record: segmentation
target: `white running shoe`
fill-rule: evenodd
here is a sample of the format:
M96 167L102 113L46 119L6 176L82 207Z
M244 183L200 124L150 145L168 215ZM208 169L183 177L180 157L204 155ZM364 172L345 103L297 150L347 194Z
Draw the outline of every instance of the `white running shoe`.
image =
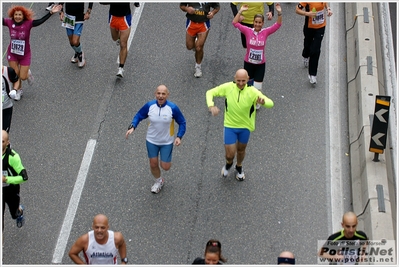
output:
M260 109L260 104L256 104L256 108L257 110Z
M115 75L121 78L123 78L124 77L123 72L124 74L124 70L121 66L120 68L119 66L117 74Z
M156 181L152 187L151 188L151 192L155 194L159 193L162 188L164 184L164 178L160 178L162 179L160 181Z
M78 65L79 68L83 68L85 65L85 59L83 51L80 57L78 55L78 62L79 60Z
M221 171L221 175L224 177L227 177L229 173L230 172L226 169L225 165L224 165Z
M20 100L22 95L23 95L23 91L24 90L20 89L16 91L16 95L14 99L14 100L19 101Z
M11 99L15 99L17 94L17 91L13 89L13 90L10 91L9 95Z
M196 66L195 69L194 77L195 76L197 78L202 77L202 73L201 68L200 66Z
M242 166L241 167L241 172L239 172L239 169L238 171L237 166L235 166L236 172L237 170L236 179L239 181L244 181L245 177L245 176Z
M29 85L32 86L34 81L34 78L30 69L29 68L28 75L28 79L27 80Z
M310 75L308 75L310 83L313 85L315 85L317 82L316 76Z
M70 63L77 63L78 61L78 54L75 52L74 56L72 57L70 61L72 62Z
M309 58L303 58L304 66L306 69L308 67L309 63Z
M115 40L117 41L115 42L117 46L120 46L120 39L117 39L119 40Z

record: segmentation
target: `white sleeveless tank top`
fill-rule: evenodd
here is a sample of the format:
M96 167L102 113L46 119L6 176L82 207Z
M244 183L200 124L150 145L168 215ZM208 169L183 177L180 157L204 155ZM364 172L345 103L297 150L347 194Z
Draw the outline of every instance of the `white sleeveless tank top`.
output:
M114 232L109 230L108 231L108 240L106 244L102 245L97 243L94 236L94 230L88 232L89 238L89 242L87 250L83 253L87 264L99 265L102 264L113 265L111 264L117 265L117 255L118 251L115 245L114 236Z

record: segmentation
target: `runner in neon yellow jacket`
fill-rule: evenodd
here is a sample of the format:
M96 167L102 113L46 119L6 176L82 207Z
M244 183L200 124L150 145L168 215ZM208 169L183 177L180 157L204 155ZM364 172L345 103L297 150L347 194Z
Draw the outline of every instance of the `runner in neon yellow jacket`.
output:
M246 84L240 86L239 81L235 80L236 81L225 83L207 91L206 95L206 99L208 107L214 106L213 97L225 97L224 127L237 128L245 128L251 131L251 132L255 130L256 108L256 102L267 108L271 108L274 106L274 102L253 86L249 86ZM264 103L258 102L258 98L263 99ZM237 79L237 75L236 73L235 79Z
M255 131L256 109L256 104L269 108L274 107L274 102L253 86L248 86L247 84L249 77L246 69L239 69L234 76L234 82L228 82L211 89L206 92L206 99L209 110L215 117L220 111L218 107L214 105L213 97L225 97L224 128L224 138L226 165L221 169L222 176L226 177L233 163L234 158L237 153L237 160L235 169L237 170L236 179L242 181L246 178L242 169L242 161L244 160L246 147L249 140L250 132Z

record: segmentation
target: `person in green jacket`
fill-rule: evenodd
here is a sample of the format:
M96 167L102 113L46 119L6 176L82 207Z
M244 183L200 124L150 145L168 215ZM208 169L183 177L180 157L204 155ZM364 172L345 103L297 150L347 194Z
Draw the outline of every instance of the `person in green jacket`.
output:
M211 89L206 92L206 101L210 112L215 116L220 112L219 108L214 105L213 97L225 97L224 128L224 138L226 163L223 167L221 173L223 177L227 177L229 170L232 166L235 155L237 154L237 160L235 168L237 172L235 177L239 181L243 181L245 177L242 166L245 155L245 151L251 132L255 130L256 112L256 103L264 107L271 108L274 106L274 102L255 87L246 85L249 79L248 72L244 69L238 69L234 77L234 81L225 83Z
M7 202L12 219L16 220L17 227L21 228L24 224L23 207L20 203L20 185L28 180L28 176L26 171L23 165L19 154L9 147L9 137L8 133L4 130L2 130L2 172L3 192L2 190L3 198L3 232L4 230L4 219L5 205Z

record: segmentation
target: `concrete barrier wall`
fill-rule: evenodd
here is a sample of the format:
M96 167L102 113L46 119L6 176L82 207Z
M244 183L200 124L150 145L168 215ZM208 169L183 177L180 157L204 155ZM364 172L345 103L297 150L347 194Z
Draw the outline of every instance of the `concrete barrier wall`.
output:
M374 24L376 17L373 12L377 10L373 3L345 3L347 40L347 75L350 154L353 203L354 212L358 215L359 222L358 229L363 229L371 240L379 240L383 239L392 240L396 239L394 228L396 228L396 199L392 192L393 181L392 172L387 170L387 166L392 167L392 162L387 163L386 154L379 154L379 162L374 162L374 153L369 152L372 119L374 112L376 95L384 94L382 72L381 52L376 50L381 48L376 42L380 42L380 38L376 39L375 29L379 26ZM377 185L382 185L383 191L383 201L385 205L385 212L380 212L377 195ZM371 62L366 60L371 57Z

